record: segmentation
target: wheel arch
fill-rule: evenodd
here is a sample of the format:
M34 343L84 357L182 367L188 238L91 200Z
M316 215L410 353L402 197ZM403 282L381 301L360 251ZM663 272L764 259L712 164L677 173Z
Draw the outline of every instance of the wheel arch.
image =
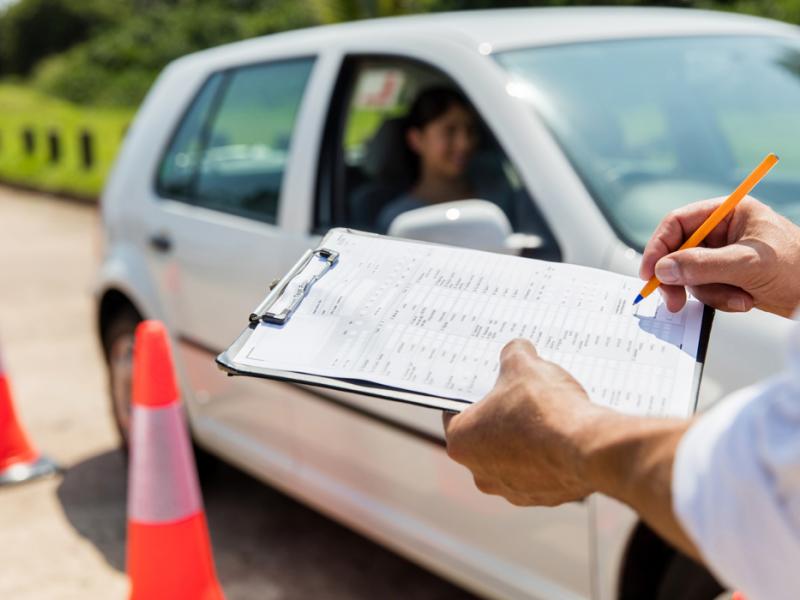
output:
M643 598L684 598L688 600L710 600L718 597L726 590L705 565L690 558L672 547L642 521L638 521L628 540L621 564L617 600L631 600Z
M105 354L107 354L108 348L106 348L106 332L109 325L115 317L124 311L130 311L136 315L141 321L145 318L146 313L141 309L136 301L127 292L120 288L116 287L109 287L102 292L98 299L96 315L96 325L99 338Z
M658 591L658 587L675 552L669 545L665 542L649 527L643 521L638 521L628 539L620 566L617 600L630 600L642 598L656 598Z

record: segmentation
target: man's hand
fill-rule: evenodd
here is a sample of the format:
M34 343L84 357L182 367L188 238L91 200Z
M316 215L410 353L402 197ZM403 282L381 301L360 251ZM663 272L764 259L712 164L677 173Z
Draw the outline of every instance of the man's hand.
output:
M707 237L702 247L675 252L724 199L704 200L673 211L659 225L645 248L640 273L642 279L648 280L655 274L663 284L660 288L669 309L674 312L682 308L686 301L686 287L702 302L724 311L743 312L755 307L789 318L800 302L800 228L755 199L747 197Z
M560 367L540 358L531 343L516 339L506 346L501 353L500 373L496 385L487 397L458 415L445 415L445 429L448 455L472 471L476 485L484 493L500 495L516 505L554 505L582 498L592 491L586 476L581 446L593 417L602 409L589 403L586 393L576 380Z
M675 448L690 423L684 420L639 418L624 415L590 403L584 389L562 368L539 357L530 341L516 340L506 345L501 354L500 374L494 389L483 399L458 415L445 414L444 421L448 455L471 470L477 487L485 493L499 495L518 506L551 506L580 499L595 491L604 493L630 505L661 535L690 556L698 556L695 549L678 524L672 511L671 474Z

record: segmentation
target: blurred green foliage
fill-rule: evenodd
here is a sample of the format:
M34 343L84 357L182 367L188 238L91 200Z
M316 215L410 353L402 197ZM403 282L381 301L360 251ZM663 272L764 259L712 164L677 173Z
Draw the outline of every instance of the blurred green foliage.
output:
M145 10L132 10L119 24L107 28L85 42L77 44L65 52L48 57L38 64L33 73L33 84L42 91L80 104L120 106L133 106L137 105L161 69L172 60L191 52L233 41L313 24L301 2L269 2L252 0L232 3L187 1L171 3L155 3ZM122 0L119 4L130 8L142 1Z
M800 0L168 0L20 0L0 13L0 178L47 190L96 197L135 109L159 73L172 60L198 50L256 36L313 25L413 13L519 6L616 5L659 5L722 9L760 15L800 24ZM97 160L89 170L82 167L79 158L78 136L85 130L92 132ZM48 156L44 136L54 131L62 141L62 157L54 163ZM356 138L374 126L375 115L363 115L348 134ZM24 152L23 130L31 130L37 142L33 154Z
M516 6L553 6L614 4L631 5L663 5L727 9L768 16L800 24L800 0L584 0L149 0L21 0L0 15L0 77L16 76L29 82L41 91L79 104L111 106L137 106L162 67L172 60L188 53L220 44L275 32L326 23L410 13Z
M800 24L800 0L703 0L692 3L697 7L727 10L772 18L795 24Z
M88 39L106 29L120 23L120 15L113 3L102 0L24 0L14 5L0 16L0 75L28 75L35 64L45 57L64 50Z

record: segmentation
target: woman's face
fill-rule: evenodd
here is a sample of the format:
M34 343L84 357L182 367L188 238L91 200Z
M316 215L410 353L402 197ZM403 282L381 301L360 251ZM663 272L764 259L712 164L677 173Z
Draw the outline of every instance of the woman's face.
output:
M420 128L411 128L408 133L408 142L412 150L419 155L424 172L442 177L455 178L463 175L472 156L478 141L474 117L467 108L458 104L453 104L442 115Z

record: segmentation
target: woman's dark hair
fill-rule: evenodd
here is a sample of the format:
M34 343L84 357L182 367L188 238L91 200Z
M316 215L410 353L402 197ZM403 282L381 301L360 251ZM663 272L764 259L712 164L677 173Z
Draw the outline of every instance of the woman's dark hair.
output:
M442 86L438 86L425 89L420 93L412 104L408 114L405 118L405 131L412 129L422 129L430 123L443 115L453 106L461 106L473 114L473 108L465 96L454 89ZM410 177L408 185L413 185L420 173L420 157L406 144L405 152L406 156L407 172Z
M444 114L453 106L460 106L472 112L472 107L464 95L454 89L442 86L427 88L419 94L411 106L406 119L408 129L413 128L421 129Z

